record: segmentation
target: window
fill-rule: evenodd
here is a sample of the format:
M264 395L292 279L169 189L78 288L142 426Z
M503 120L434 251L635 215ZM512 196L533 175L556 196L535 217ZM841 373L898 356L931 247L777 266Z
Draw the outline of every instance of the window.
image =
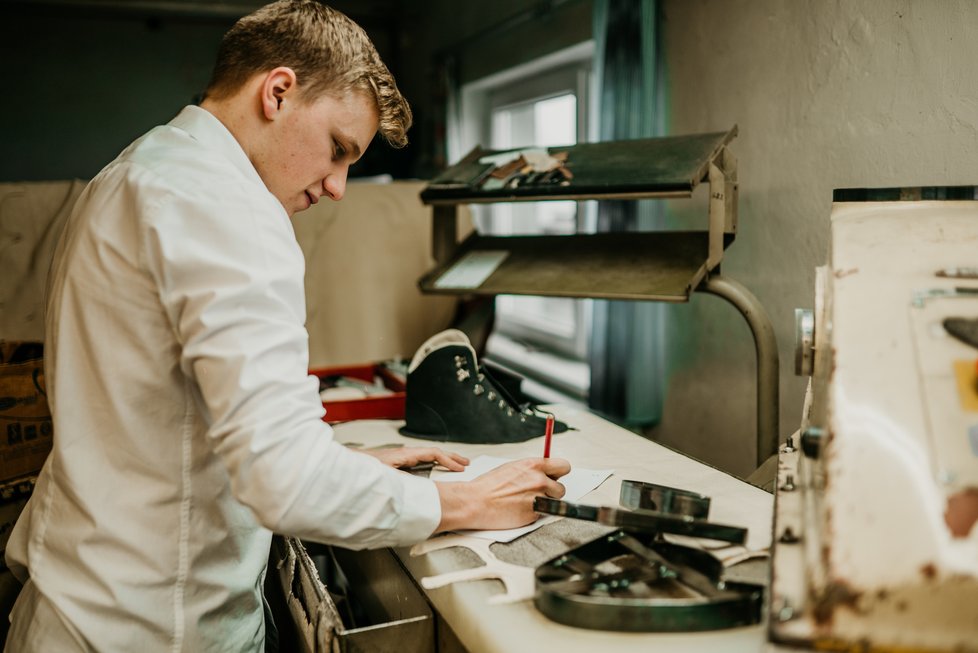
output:
M587 119L590 96L592 44L586 43L546 58L468 85L462 91L459 146L452 153L455 160L478 144L498 149L532 146L546 147L572 144L588 139ZM531 383L535 380L545 386L532 393L545 400L586 399L589 382L587 355L591 301L587 300L546 297L501 295L496 298L496 324L487 347L487 357L524 375ZM527 202L472 206L479 231L499 235L534 234L571 234L585 229L589 211L585 203L571 201ZM559 392L553 396L546 388Z

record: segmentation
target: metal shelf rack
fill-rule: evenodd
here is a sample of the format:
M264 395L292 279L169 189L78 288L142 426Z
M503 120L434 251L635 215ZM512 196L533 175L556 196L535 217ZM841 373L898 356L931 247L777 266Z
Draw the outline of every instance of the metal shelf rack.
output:
M688 302L693 291L716 294L735 306L747 320L754 336L757 360L757 465L777 451L779 400L778 391L779 357L772 325L760 302L743 285L720 275L719 266L737 231L737 163L728 146L738 132L735 126L727 132L582 144L547 149L549 155L561 158L570 175L540 183L524 178L522 183L490 186L483 181L494 166L485 159L507 153L476 148L433 180L421 193L422 202L433 207L433 249L436 266L418 281L425 293L479 295L507 294L651 301ZM700 231L623 232L556 236L487 236L475 232L459 243L456 225L457 204L535 201L688 198L703 181L709 185L708 229ZM477 286L452 286L445 278L472 254L488 255L499 263Z

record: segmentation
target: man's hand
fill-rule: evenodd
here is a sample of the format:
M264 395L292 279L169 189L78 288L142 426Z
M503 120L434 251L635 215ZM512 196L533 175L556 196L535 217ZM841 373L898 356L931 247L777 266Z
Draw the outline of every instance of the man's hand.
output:
M558 499L564 496L565 487L556 480L570 471L570 462L557 458L531 458L511 462L490 471L469 482L436 482L441 499L442 519L436 531L464 529L505 529L518 527L534 522L539 516L533 509L534 497L545 496Z
M413 467L422 463L429 462L435 463L444 467L451 471L462 471L469 463L469 459L456 453L448 452L436 447L399 447L397 448L371 449L358 449L362 453L370 455L378 459L386 465L397 468L406 467Z

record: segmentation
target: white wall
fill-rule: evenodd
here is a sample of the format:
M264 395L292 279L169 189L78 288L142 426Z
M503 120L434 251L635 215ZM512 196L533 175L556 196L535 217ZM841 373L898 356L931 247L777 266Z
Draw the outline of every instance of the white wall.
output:
M829 213L833 188L978 184L978 2L959 0L662 0L664 48L668 71L669 132L676 134L725 130L737 123L741 133L731 146L740 163L740 231L725 260L722 273L749 286L765 306L775 326L781 352L782 438L798 428L805 382L793 374L794 308L813 305L814 267L827 261ZM662 424L652 434L658 440L735 473L747 474L754 465L754 350L750 332L739 314L718 297L699 295L688 305L669 307L669 342L676 343ZM671 203L672 224L702 228L706 209L693 203Z

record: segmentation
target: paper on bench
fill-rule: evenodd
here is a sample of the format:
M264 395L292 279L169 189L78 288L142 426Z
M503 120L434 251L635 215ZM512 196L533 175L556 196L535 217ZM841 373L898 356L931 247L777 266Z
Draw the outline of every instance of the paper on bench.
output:
M613 470L597 470L581 469L576 467L558 481L566 487L566 493L562 500L576 502L596 488L613 473ZM467 468L461 472L445 472L436 476L432 475L433 480L450 482L471 480L499 466L512 461L509 459L483 455L472 460ZM524 527L502 530L486 530L458 531L467 535L502 542L509 542L524 534L528 533L558 518L554 516L543 516L535 522Z

